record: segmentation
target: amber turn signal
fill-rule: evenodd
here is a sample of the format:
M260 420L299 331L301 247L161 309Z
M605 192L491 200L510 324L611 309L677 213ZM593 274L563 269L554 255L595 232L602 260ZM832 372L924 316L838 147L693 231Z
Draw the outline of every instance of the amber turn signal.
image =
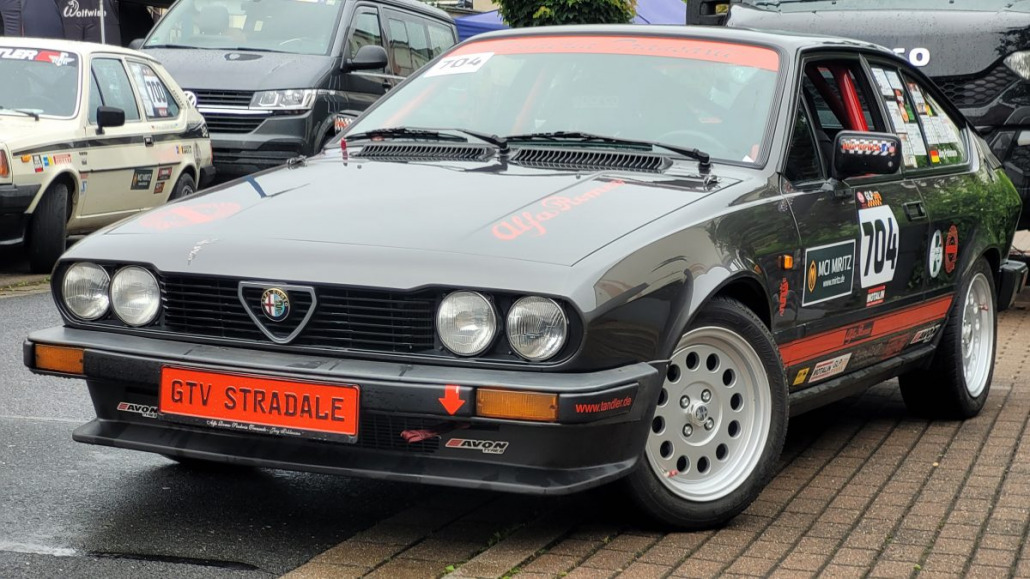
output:
M780 264L781 268L785 270L789 270L793 269L794 265L794 257L790 254L784 254L780 256Z
M39 344L35 344L35 361L36 369L55 372L80 375L84 374L83 365L83 358L84 350L80 348L72 348Z
M478 388L476 392L476 409L477 415L483 417L553 422L557 421L558 415L557 394Z
M5 178L9 177L11 173L6 154L2 151L0 151L0 178Z

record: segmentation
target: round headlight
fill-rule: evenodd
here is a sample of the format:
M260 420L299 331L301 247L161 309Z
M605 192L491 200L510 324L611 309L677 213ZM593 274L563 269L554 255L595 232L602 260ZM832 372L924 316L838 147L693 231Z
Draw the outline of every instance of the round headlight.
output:
M95 264L86 262L72 264L65 274L62 284L62 296L65 305L74 316L83 320L97 320L106 314L110 303L108 293L110 279L106 271L101 267Z
M491 303L479 293L466 291L459 291L450 294L443 299L437 314L437 329L441 340L446 348L456 354L464 356L475 356L486 350L493 341L497 328L497 316Z
M541 297L532 296L519 299L511 308L507 317L507 334L511 346L521 356L531 361L541 361L552 357L560 351L566 340L568 328L567 319L561 307L553 300Z
M119 270L114 276L111 283L111 296L113 309L118 318L128 325L133 326L141 326L149 323L154 320L158 313L160 302L160 290L156 278L146 269L136 266L128 266Z

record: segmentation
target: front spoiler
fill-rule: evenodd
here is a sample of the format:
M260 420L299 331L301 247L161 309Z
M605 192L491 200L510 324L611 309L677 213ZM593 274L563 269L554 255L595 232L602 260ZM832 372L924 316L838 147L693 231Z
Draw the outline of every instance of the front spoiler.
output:
M664 373L664 364L635 364L615 369L581 374L479 369L369 361L222 347L105 332L58 327L33 333L25 344L25 364L36 372L34 350L36 344L84 348L83 369L98 418L74 431L75 441L220 462L380 479L536 494L565 494L600 485L624 475L635 466L645 442ZM169 364L218 372L243 373L329 383L355 383L361 387L359 435L355 444L211 428L164 419L156 410L161 368ZM546 423L476 417L475 389L481 386L558 393L560 423ZM586 417L569 414L573 408L618 396L623 401L631 392L632 404ZM450 416L439 401L447 385L460 385L466 405ZM446 444L454 439L505 443L502 453L490 453ZM431 441L408 445L400 437L402 430L429 428L440 434ZM133 408L152 407L151 413L122 410L126 402Z

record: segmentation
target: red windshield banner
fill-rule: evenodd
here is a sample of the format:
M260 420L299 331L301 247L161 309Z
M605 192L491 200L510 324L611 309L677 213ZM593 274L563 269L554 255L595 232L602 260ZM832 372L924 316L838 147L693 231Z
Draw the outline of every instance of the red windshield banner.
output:
M686 38L576 35L572 36L536 36L476 41L471 42L455 50L449 56L484 53L503 54L572 53L615 54L666 57L719 62L775 71L779 70L779 57L776 51L768 48L750 45Z

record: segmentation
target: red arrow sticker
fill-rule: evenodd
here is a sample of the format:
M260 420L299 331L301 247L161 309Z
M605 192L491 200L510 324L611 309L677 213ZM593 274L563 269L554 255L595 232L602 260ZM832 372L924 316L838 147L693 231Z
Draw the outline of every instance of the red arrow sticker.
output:
M445 386L445 396L438 399L449 415L453 415L464 405L466 401L460 398L460 386L458 385L449 384Z

